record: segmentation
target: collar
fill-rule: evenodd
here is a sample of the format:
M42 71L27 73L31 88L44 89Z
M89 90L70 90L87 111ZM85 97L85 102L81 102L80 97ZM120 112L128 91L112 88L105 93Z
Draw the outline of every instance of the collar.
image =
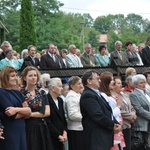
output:
M134 89L135 88L131 89L126 85L124 88L124 91L127 91L132 92Z

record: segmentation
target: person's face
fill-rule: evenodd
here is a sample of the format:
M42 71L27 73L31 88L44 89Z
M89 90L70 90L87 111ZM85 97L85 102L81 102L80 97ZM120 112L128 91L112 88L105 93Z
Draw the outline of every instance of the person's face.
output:
M16 86L18 82L17 83L18 79L17 74L16 72L12 72L11 74L10 72L9 79L9 85L12 86Z
M122 81L119 79L115 79L115 84L114 82L113 90L117 92L120 92L122 88Z
M104 47L100 52L101 55L105 55L106 51L106 49Z
M88 47L87 45L85 49L86 53L88 53L89 54L91 50L91 46L89 44Z
M150 38L147 43L148 46L150 46Z
M69 90L69 86L68 85L66 86L65 87L62 92L62 96L63 94L66 98L67 93L68 95Z
M88 83L91 88L98 89L100 86L100 78L98 74L97 73L93 73L92 78L93 79L89 79L88 82Z
M37 80L38 76L37 78L37 72L34 70L30 70L32 71L29 71L24 79L26 81L27 85L29 85L33 86L37 84Z
M116 46L116 50L121 51L122 47L122 44L120 43L119 42Z
M128 81L127 85L129 86L127 87L133 87L132 82L132 80Z
M24 60L27 56L28 58L28 53L24 53L23 58Z
M36 52L36 49L33 47L31 47L29 51L29 56L30 56L34 57Z
M150 74L148 74L147 77L147 83L150 84Z
M72 46L70 50L70 51L72 54L76 54L76 47L74 46Z
M77 93L81 93L83 90L83 85L81 79L79 79L75 84L71 86L72 90L76 92Z
M109 85L109 90L112 90L114 86L114 80L112 76L112 79Z
M146 82L142 79L141 78L138 82L138 85L137 83L136 88L140 89L141 90L145 91L146 87Z
M56 47L54 45L50 45L48 51L49 52L52 54L56 54Z
M10 60L11 60L13 56L13 52L11 51L5 56Z
M9 43L8 45L7 43L3 45L2 50L5 51L9 48L10 48Z
M130 75L133 76L137 74L136 71L137 70L133 70Z
M132 44L130 44L127 46L127 50L130 51L132 50Z
M62 82L61 81L57 81L57 86L53 87L53 92L54 92L56 96L60 96L62 93L62 88L63 90L62 86Z
M66 58L67 53L66 52L62 52L62 58Z

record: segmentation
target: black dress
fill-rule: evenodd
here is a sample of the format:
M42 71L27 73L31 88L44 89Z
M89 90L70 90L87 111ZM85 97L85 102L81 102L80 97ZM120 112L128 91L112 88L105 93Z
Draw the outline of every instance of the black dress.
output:
M26 125L27 143L27 150L53 150L53 147L50 134L46 123L44 118L34 118L30 117L32 118L26 119ZM44 91L39 92L38 90L35 90L36 94L36 97L33 97L30 93L30 92L24 89L22 89L21 92L22 94L25 98L28 104L31 109L32 112L39 112L43 114L44 114L45 110L45 105L48 105L48 102L46 94Z
M5 110L6 108L11 106L14 107L22 107L22 103L24 102L24 99L19 91L13 90L7 90L0 88L0 105L1 121L4 127L4 132L3 136L6 138L4 140L0 140L0 150L26 150L26 137L25 126L25 122L24 118L16 119L15 118L16 115L14 115L10 117L5 114Z

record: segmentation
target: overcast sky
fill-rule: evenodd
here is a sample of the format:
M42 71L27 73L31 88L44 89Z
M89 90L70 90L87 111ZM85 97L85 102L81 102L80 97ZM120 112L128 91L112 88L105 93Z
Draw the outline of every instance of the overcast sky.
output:
M89 13L92 17L94 19L99 16L111 14L124 14L125 16L130 13L134 13L140 15L145 19L148 18L146 19L150 20L150 0L58 0L63 3L64 3L64 6L60 9L65 12L83 13Z

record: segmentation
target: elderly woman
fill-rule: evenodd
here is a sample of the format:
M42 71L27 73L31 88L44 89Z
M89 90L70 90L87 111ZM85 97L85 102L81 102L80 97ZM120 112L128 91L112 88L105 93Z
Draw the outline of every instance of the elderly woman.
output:
M5 52L6 57L0 61L0 70L1 70L6 66L11 66L15 68L17 70L19 70L21 66L17 59L16 60L13 56L13 50L9 49L8 48Z
M49 103L51 109L50 112L50 116L48 120L49 129L51 133L53 145L54 146L54 150L63 150L64 148L64 144L67 140L66 123L65 114L64 112L63 101L59 96L61 95L62 91L62 83L60 78L51 78L48 83L49 93L47 95Z
M98 66L100 66L104 67L109 65L110 63L110 59L108 55L106 55L106 47L103 45L102 44L99 48L99 54L96 54L96 59Z
M127 146L123 149L126 150L131 150L131 127L132 123L136 120L136 114L135 110L131 104L131 102L129 98L130 93L133 92L134 88L132 85L132 77L134 76L128 76L125 81L126 85L122 90L121 94L123 99L122 98L121 113L123 120L123 125L122 125L124 137L126 145Z
M69 150L82 150L83 138L83 129L81 121L82 120L82 116L80 110L79 102L80 100L81 92L83 91L83 87L82 82L80 77L76 76L72 76L69 80L69 90L70 90L66 97L65 102L66 109L67 113L67 120L68 134Z
M150 119L150 98L148 94L147 95L146 86L146 79L144 75L140 74L139 74L132 77L132 84L133 84L135 88L134 92L131 93L129 97L130 97L131 102L133 106L136 111L137 117L136 121L134 122L132 127L134 132L132 136L132 150L149 150L150 148L149 139L150 125L149 127Z

